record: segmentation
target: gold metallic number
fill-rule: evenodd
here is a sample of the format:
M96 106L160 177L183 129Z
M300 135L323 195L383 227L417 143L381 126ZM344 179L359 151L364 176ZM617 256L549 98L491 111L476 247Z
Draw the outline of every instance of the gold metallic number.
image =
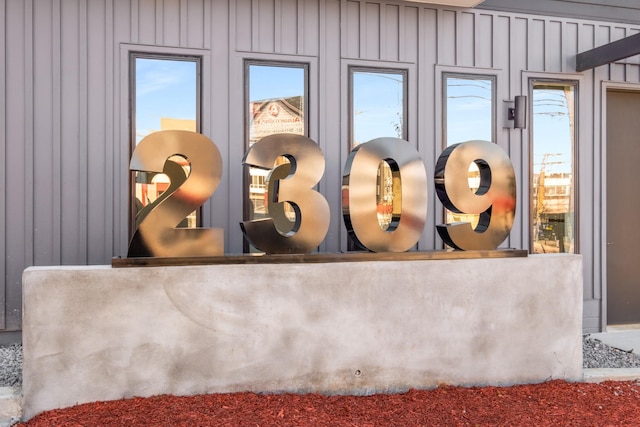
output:
M427 211L427 181L425 167L419 153L405 140L394 138L378 138L355 147L348 157L343 175L342 191L343 217L349 235L360 247L376 252L405 252L416 244L420 237L425 224ZM378 220L377 205L377 170L383 160L390 166L394 177L393 212L391 224L386 230L382 229Z
M469 222L451 223L437 226L438 233L447 245L460 250L495 250L508 236L514 223L516 200L516 185L514 169L508 156L497 144L485 141L469 141L453 145L444 150L437 161L435 169L435 186L438 197L446 208L456 213L479 214L479 221L474 230ZM479 170L479 188L474 192L469 188L468 175L470 163L475 163Z
M130 242L128 257L177 257L222 255L224 251L224 239L223 230L219 228L175 228L188 215L203 204L215 191L220 182L222 171L222 159L219 151L213 141L201 134L186 131L168 130L153 133L147 136L137 145L130 162L130 170L137 171L164 173L168 175L171 181L170 187L157 199L139 215L136 230ZM187 177L180 166L168 159L175 155L183 157L190 163L190 171Z
M308 253L319 245L324 239L329 227L330 217L329 206L325 198L313 188L320 180L324 172L325 162L322 152L314 141L304 136L291 134L275 134L263 138L254 144L245 155L243 164L271 171L266 184L268 193L267 208L268 218L239 223L246 239L258 249L269 254L279 254ZM291 205L295 213L293 224L285 215L285 201ZM286 157L290 162L273 167L280 156ZM279 224L287 224L286 228Z

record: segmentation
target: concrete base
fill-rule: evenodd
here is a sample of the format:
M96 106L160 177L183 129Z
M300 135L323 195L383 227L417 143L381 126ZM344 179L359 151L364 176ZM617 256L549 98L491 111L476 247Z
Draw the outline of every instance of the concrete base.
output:
M31 267L23 275L24 327L23 417L26 421L41 411L94 401L163 394L187 395L241 391L346 394L365 394L434 387L443 383L455 385L504 385L540 382L551 379L582 380L582 262L580 256L564 254L501 259L497 258L435 261L351 262L328 264L234 265L113 269L109 267Z

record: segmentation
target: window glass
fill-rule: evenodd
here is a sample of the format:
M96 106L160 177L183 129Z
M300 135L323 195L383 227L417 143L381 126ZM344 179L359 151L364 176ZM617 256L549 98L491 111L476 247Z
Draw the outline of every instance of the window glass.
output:
M407 139L406 108L406 96L407 74L406 70L384 70L372 68L361 68L351 67L350 72L351 137L350 144L352 148L360 144L376 138L385 137L391 137ZM376 195L378 223L383 230L387 230L392 222L393 218L394 184L398 185L400 179L399 172L394 172L386 161L382 161L378 167ZM354 249L352 243L349 248Z
M574 170L576 125L575 120L575 84L540 82L533 81L532 86L532 185L532 253L575 253L575 189Z
M146 136L159 130L186 130L199 132L199 74L200 60L196 57L177 57L131 54L131 63L133 72L132 81L132 150ZM167 189L170 181L167 175L147 172L136 172L132 192L132 217L137 217ZM169 159L182 167L186 178L189 174L189 162L184 157L174 156ZM179 227L197 227L197 212L195 211L179 224ZM132 225L131 230L136 230ZM134 218L132 224L136 223Z
M279 133L288 133L308 136L306 117L307 87L307 64L283 63L269 63L247 62L246 73L248 92L248 103L246 112L248 119L248 148L263 137ZM252 220L264 218L268 216L266 201L266 178L269 171L258 168L249 168L248 176L245 177L247 183L245 187L248 194L248 199L245 203L245 220ZM295 223L295 210L290 204L285 203L285 220L277 223L276 227L280 233L285 234L293 230ZM280 155L273 167L290 161L285 157ZM256 251L252 246L249 251Z
M495 107L494 84L495 78L491 76L469 76L445 74L445 82L443 90L445 94L445 147L457 143L472 140L482 140L495 142L494 133L495 126L494 113Z
M445 147L458 143L473 140L482 140L495 142L495 120L494 116L495 106L495 76L482 76L451 74L444 74L443 90L444 96L444 135ZM469 222L475 229L480 215L470 214L459 214L445 209L446 223L463 222ZM468 178L470 191L477 192L480 180L480 172L476 163L472 162L469 166Z
M404 119L406 71L377 71L373 69L363 69L351 68L352 101L352 128L351 147L378 137L393 137L406 139L406 128Z

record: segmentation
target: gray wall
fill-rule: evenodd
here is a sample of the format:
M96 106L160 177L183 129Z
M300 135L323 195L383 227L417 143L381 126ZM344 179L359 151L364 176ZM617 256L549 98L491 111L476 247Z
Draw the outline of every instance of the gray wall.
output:
M512 0L484 0L477 8L485 9L524 13L587 19L620 23L628 23L637 24L640 20L640 4L635 0Z
M638 26L485 10L463 10L415 3L332 0L110 0L96 1L68 0L0 0L0 100L0 162L4 166L0 189L6 196L0 200L0 277L4 277L0 320L3 330L19 330L21 318L21 273L27 265L108 264L113 256L127 255L128 105L127 51L132 50L160 51L156 46L166 46L168 52L189 52L204 55L203 131L219 145L225 165L222 184L204 209L206 226L225 227L226 252L241 252L241 160L244 152L242 63L244 58L306 61L311 63L310 132L324 152L328 162L320 190L332 207L331 228L320 251L335 252L346 248L346 235L339 210L341 174L347 153L347 99L346 74L348 64L384 65L410 69L409 140L421 151L430 177L442 143L440 71L480 69L498 75L498 100L526 93L528 76L544 76L579 80L579 180L580 251L584 258L585 331L599 330L603 251L601 216L602 183L600 81L640 82L640 62L637 57L575 75L574 60L576 53L640 31ZM506 247L528 248L529 132L498 128L497 142L510 153L519 181L518 217ZM442 209L430 187L428 221L418 249L427 250L441 248L434 226L441 221Z

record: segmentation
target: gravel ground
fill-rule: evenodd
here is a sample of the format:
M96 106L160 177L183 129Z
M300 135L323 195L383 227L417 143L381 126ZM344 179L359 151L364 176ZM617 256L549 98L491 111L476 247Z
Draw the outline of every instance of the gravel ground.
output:
M591 339L588 334L583 336L583 368L640 368L640 356L614 348L608 346L596 339L592 338ZM0 346L0 387L14 386L21 387L22 379L22 347L19 343L7 346Z
M0 386L4 387L13 386L20 387L22 383L22 344L13 344L8 346L0 346Z
M583 338L583 368L640 368L640 355L610 347L598 340L585 335Z

